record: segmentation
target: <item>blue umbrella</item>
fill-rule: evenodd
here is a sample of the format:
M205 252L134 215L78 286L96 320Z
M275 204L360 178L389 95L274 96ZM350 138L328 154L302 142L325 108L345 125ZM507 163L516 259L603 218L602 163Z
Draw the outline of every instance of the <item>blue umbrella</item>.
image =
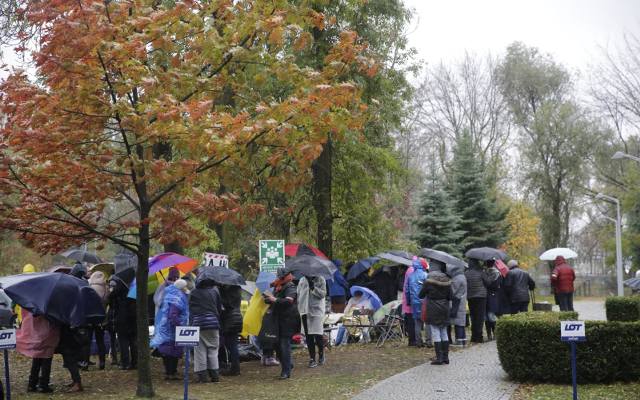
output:
M9 276L0 278L0 284L8 296L16 303L36 315L43 315L65 325L74 327L92 323L101 323L105 317L105 311L99 296L89 285L87 281L65 274L44 272Z
M381 259L378 257L369 257L360 260L353 265L348 271L346 279L348 280L352 280L358 277L362 273L369 270L372 266Z
M277 278L276 274L273 272L261 271L258 275L255 283L257 288L262 294L270 288L270 284Z
M378 295L369 289L365 287L359 286L353 286L349 289L352 296L355 296L355 293L359 291L363 293L363 296L367 297L370 301L375 311L382 307L382 303Z

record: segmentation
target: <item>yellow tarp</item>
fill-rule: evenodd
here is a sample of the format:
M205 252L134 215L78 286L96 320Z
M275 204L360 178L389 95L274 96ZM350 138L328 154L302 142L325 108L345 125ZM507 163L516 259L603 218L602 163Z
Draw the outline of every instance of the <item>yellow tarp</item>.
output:
M250 335L257 336L260 331L263 317L269 306L264 301L258 289L256 289L251 299L243 320L243 330L241 334L244 338Z

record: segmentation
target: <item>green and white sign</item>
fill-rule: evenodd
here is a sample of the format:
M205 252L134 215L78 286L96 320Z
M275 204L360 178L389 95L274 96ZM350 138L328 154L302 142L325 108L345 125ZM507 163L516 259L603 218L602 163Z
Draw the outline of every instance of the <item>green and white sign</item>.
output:
M276 272L278 268L283 268L285 265L285 245L284 240L259 240L260 271Z

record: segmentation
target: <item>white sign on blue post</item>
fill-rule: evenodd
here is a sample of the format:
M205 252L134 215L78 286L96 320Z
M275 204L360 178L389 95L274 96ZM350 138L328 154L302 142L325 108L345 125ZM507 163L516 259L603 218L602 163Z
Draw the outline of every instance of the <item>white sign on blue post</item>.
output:
M577 377L576 354L576 343L586 341L586 329L584 321L561 321L561 340L570 344L572 377L573 395L573 400L578 400L577 387Z
M561 321L561 340L567 342L581 342L586 341L585 321Z
M189 363L190 355L190 347L194 347L198 345L199 339L200 327L194 326L176 326L175 341L176 346L189 347L185 353L184 376L184 400L188 400Z
M14 349L16 346L16 329L5 329L0 331L0 349Z

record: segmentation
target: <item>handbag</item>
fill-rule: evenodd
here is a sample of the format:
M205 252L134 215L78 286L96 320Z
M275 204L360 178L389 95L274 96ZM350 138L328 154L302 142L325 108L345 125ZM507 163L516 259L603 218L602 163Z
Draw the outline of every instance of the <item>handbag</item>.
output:
M273 344L278 342L279 330L279 326L278 322L277 317L274 312L273 307L269 307L265 313L263 317L262 324L260 332L258 336L262 345L269 343Z

